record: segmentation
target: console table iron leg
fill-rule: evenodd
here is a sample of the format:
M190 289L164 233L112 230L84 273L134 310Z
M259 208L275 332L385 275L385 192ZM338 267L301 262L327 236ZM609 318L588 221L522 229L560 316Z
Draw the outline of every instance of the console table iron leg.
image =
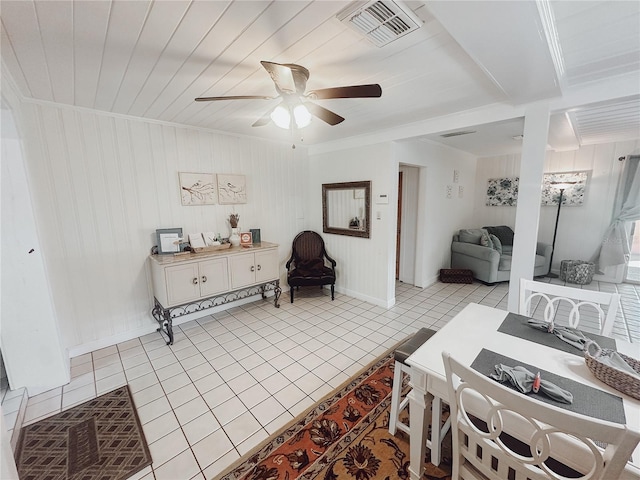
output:
M160 304L156 298L154 298L154 306L151 313L154 318L155 318L159 325L156 331L166 333L169 338L169 341L167 341L167 345L173 345L173 337L172 324L171 311L170 309L166 309Z
M279 300L282 290L280 286L279 285L279 281L278 279L275 283L274 292L274 305L277 309L278 308L280 307Z
M172 326L172 321L171 314L169 309L164 309L163 315L164 313L163 327L166 333L169 338L169 341L167 341L167 345L173 345L173 339L174 341Z

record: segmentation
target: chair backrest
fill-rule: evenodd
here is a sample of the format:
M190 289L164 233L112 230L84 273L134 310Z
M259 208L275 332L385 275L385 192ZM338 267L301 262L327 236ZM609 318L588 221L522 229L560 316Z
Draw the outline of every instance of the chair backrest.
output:
M541 402L508 388L451 358L447 352L442 353L448 385L453 447L453 478L480 478L485 479L538 480L574 478L610 480L619 477L640 439L640 433L623 425L588 417ZM603 451L595 442L603 442L608 444Z
M534 281L526 279L520 279L519 314L533 317L542 312L544 321L562 324L575 328L580 324L580 329L611 337L613 329L620 298L619 294L594 291ZM601 306L607 306L606 314ZM564 314L558 315L559 310Z
M322 258L326 255L324 242L321 236L317 233L313 231L303 231L294 238L292 246L292 256L296 261L303 260L309 260L318 258Z

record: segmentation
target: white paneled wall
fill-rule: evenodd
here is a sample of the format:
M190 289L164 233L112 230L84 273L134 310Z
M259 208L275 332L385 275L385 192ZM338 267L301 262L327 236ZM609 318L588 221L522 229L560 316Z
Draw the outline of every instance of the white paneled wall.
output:
M549 152L546 157L544 171L553 172L590 171L586 191L584 205L575 207L562 207L559 221L553 270L558 270L561 259L590 259L597 247L610 223L618 179L623 165L618 158L638 149L640 145L639 140L606 144L585 146L573 151L561 152ZM473 227L478 227L486 225L514 225L516 207L490 207L485 205L487 179L505 177L518 177L520 156L511 155L479 159L476 180L477 185ZM557 210L556 206L541 206L538 240L552 243Z
M305 226L305 211L300 206L306 187L308 163L306 149L259 140L234 137L196 129L50 104L23 103L22 113L27 162L37 222L55 305L65 346L70 347L133 335L156 326L151 316L152 294L146 259L155 241L155 229L181 227L184 233L210 231L229 236L228 214L239 212L241 229L260 228L263 240L280 244L282 279L292 237ZM177 173L181 171L246 175L248 202L242 205L181 206Z
M394 280L395 263L394 250L395 228L398 166L393 161L391 154L391 146L389 143L342 150L329 153L310 155L309 209L310 227L323 236L329 255L336 260L336 288L340 291L382 306L392 305L395 297L393 286ZM354 181L371 181L371 206L370 239L322 233L322 205L321 192L323 183L351 182ZM376 204L375 198L377 194L387 194L390 202L384 205ZM380 220L376 217L380 211Z

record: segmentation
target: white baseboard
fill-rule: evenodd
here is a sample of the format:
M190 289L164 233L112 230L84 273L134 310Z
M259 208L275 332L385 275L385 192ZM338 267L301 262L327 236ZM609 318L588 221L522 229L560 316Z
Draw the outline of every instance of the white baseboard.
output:
M104 348L131 340L157 331L159 324L149 313L149 325L112 336L103 338L96 341L72 347L68 349L70 358L72 358ZM172 325L176 326L226 310L249 303L253 302L262 298L260 293L248 297L200 311L195 312L173 319ZM274 293L273 290L265 293L267 297L273 297Z
M335 291L349 296L387 309L392 307L395 303L395 297L386 302L381 299L364 295L358 292L347 289L344 289L336 286Z
M137 329L127 331L113 336L107 337L91 342L69 348L69 357L72 358L104 348L131 340L138 337L143 336L156 331L158 327L158 323L151 316L149 317L154 323L149 322L149 325L146 325Z

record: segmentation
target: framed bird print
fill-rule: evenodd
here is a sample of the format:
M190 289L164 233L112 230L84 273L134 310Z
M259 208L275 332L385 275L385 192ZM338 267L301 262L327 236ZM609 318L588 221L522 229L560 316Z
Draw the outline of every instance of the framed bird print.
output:
M199 173L179 172L179 179L181 202L185 206L212 205L216 203L216 199L215 190L216 186L214 182L214 174L206 173Z
M244 175L222 174L217 174L218 200L219 204L240 204L247 203L246 184L246 180Z

